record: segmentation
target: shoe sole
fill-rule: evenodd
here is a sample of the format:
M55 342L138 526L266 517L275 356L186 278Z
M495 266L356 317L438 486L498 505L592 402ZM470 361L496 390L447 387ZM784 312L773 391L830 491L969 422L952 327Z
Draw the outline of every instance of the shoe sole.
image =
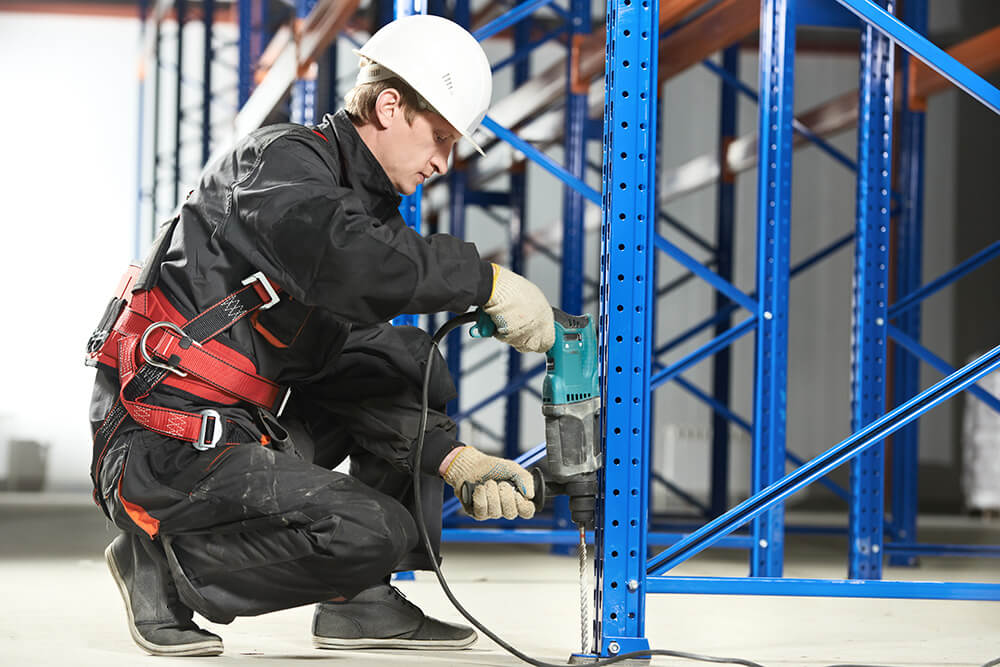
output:
M124 602L127 615L130 634L134 642L145 651L154 656L216 656L223 653L223 643L219 640L206 640L192 643L173 646L158 645L151 642L142 637L135 625L130 599L126 583L120 573L112 551L112 544L105 549L105 558L110 571Z
M399 649L422 650L459 650L468 647L478 639L478 635L474 633L465 639L453 640L415 640L400 638L372 639L368 638L352 639L313 636L313 644L315 648L337 650L368 649Z

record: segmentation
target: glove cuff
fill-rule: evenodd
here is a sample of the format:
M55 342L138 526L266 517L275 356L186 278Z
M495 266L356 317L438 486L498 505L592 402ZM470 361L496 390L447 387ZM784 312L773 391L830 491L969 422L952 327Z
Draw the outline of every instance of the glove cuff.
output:
M442 478L450 485L455 488L461 480L465 479L473 473L475 455L471 453L482 454L470 446L464 446L456 455L445 470Z
M492 273L491 276L491 287L489 297L483 305L487 307L495 305L494 299L497 292L497 285L499 276L502 269L497 263L490 263Z
M515 296L519 288L523 289L524 285L517 284L527 282L523 277L496 264L493 264L494 269L493 280L493 287L489 300L483 305L487 312L508 301L513 296Z

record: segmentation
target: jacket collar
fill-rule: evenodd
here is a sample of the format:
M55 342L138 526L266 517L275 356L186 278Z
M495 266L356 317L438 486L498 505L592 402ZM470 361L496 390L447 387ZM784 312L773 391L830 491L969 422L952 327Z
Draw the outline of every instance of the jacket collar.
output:
M339 148L342 171L341 177L344 184L356 192L367 209L375 216L385 219L400 206L401 197L396 191L383 169L361 138L346 112L342 109L332 115L327 114L316 129Z

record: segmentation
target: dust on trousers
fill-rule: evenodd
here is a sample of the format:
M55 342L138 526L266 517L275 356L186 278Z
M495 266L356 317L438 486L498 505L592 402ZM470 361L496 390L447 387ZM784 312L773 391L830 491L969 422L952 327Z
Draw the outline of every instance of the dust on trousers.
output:
M111 518L122 530L154 536L154 546L163 549L182 602L212 622L229 623L234 617L255 615L343 596L349 598L397 571L430 568L428 557L418 541L412 486L412 445L419 423L420 395L411 373L401 374L398 367L418 363L414 357L427 350L426 334L416 329L378 325L353 331L338 362L340 380L335 386L294 393L278 423L236 408L218 408L231 429L227 444L203 451L127 421L113 438L97 472L98 489ZM453 444L455 426L442 412L455 390L444 370L433 379L427 437ZM421 484L424 519L437 555L440 542L442 480L428 471ZM90 416L96 430L118 392L115 375L100 369ZM332 471L349 455L351 459L351 476ZM446 368L440 358L435 369Z

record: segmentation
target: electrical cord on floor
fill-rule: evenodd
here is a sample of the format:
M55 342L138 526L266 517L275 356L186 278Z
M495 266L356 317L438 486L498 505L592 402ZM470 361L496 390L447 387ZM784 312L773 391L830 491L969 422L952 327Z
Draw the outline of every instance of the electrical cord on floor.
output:
M511 654L529 664L539 667L565 667L565 663L549 663L528 656L503 640L483 625L462 606L451 591L438 565L423 518L420 478L422 474L420 468L428 410L428 388L437 345L450 331L464 324L474 322L477 318L477 313L473 311L455 317L444 324L433 336L424 371L421 412L413 469L413 487L415 503L416 522L424 545L435 573L443 591L455 608L475 627ZM598 659L586 664L599 666L608 665L632 658L644 658L654 655L659 655L706 662L742 665L749 667L764 667L758 663L736 658L724 658L660 649L651 649L624 653L611 658Z

